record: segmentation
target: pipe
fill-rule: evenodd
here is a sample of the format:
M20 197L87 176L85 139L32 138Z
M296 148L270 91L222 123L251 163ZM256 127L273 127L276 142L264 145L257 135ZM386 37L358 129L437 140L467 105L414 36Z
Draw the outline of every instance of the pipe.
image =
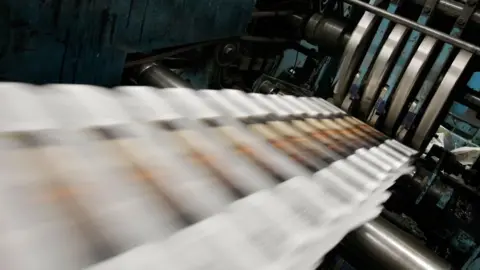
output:
M417 23L395 14L390 13L385 10L361 1L362 0L343 0L347 3L359 6L370 12L374 14L388 19L396 23L409 27L422 33L435 38L444 42L448 43L477 55L480 55L480 47L476 46L475 45L453 37L440 31L434 29Z
M137 83L141 84L148 85L160 88L193 88L193 86L187 82L178 75L169 69L159 64L155 63L146 64L140 65L136 78Z
M467 106L473 109L477 109L480 108L480 97L471 94L467 94L465 97L465 99L467 102L469 106Z
M285 43L283 44L292 43L296 43L297 41L293 39L289 39L272 37L254 36L241 36L240 39L246 41L262 43L281 43L279 44Z
M175 55L196 49L216 45L224 42L228 42L233 40L236 38L225 38L223 39L213 40L209 41L196 43L187 45L170 48L164 48L156 51L157 53L153 55L144 56L140 58L132 60L127 60L124 67L127 68L136 67L136 66L148 64L153 62L158 61L167 57Z
M259 18L268 17L287 16L295 14L293 13L295 12L290 10L286 10L284 11L254 11L252 14L252 18Z
M451 269L450 265L431 251L424 247L414 239L384 219L379 217L349 234L343 241L342 246L348 255L344 257L352 259L352 263L358 262L359 269L399 269L411 270L409 269L424 270Z
M462 3L454 1L448 0L440 0L437 4L437 9L439 10L448 16L454 17L458 17L461 13L463 9L464 5ZM480 11L475 11L472 15L470 20L478 24L480 24ZM422 6L424 5L426 1L424 0L413 0L413 2L417 4Z

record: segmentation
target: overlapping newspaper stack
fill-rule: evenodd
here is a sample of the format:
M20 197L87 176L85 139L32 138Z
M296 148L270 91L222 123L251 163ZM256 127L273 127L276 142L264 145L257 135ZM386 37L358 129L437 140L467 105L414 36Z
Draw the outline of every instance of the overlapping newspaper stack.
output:
M0 85L1 168L0 195L0 253L1 269L89 269L93 270L122 269L314 269L326 254L350 231L379 215L383 203L389 196L388 189L400 175L410 172L410 162L416 152L388 138L321 99L249 94L235 90L221 90L157 89L146 87L123 87L112 89L74 85L52 85L40 86L6 83Z

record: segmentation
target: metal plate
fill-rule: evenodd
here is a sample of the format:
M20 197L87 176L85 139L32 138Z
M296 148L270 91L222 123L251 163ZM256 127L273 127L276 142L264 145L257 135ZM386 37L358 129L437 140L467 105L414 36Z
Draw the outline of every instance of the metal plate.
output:
M382 19L370 45L360 66L359 69L354 78L347 94L347 95L342 104L342 109L349 112L353 109L351 106L353 101L357 102L360 98L360 94L361 87L364 83L375 60L385 41L390 28L391 22L389 19ZM391 1L388 5L387 12L396 13L402 1Z
M472 53L461 50L458 54L442 80L434 96L430 102L417 128L414 136L412 140L412 146L417 149L423 147L429 141L430 137L435 130L437 121L436 121L445 105L451 97L455 86L462 73L472 56Z
M408 65L400 81L399 85L393 94L391 106L388 109L387 115L385 120L383 132L387 134L392 135L394 132L395 125L403 109L407 106L406 102L412 91L415 84L419 78L425 66L428 59L431 55L434 47L436 43L436 39L427 36L423 40L412 59Z
M382 124L386 114L386 108L390 103L392 94L397 87L406 67L416 50L421 40L422 34L417 31L412 31L394 67L390 73L390 75L379 96L376 103L375 108L368 120L368 123L373 126L377 125L377 121L383 121L378 123L378 124ZM416 22L421 25L426 25L432 17L434 8L439 0L426 0L422 10Z
M359 112L359 117L363 119L367 118L379 94L379 90L381 86L387 78L391 69L396 62L398 53L402 47L404 38L407 36L407 29L404 25L397 24L389 35L376 60L369 77L360 101Z
M347 112L351 113L352 106L353 102L352 98L351 93L348 93L341 105L342 110L346 111Z
M371 37L376 29L375 25L378 20L378 17L371 13L365 12L350 38L346 46L339 69L337 76L339 79L334 90L334 105L340 106L344 99L351 83L353 74L355 73L359 63L363 57L368 44L371 40Z
M382 107L380 106L385 106L385 102L383 98L382 100L383 95L384 97L388 91L388 88L386 87L382 87L379 96L374 104L374 108L372 109L368 118L366 121L368 124L374 127L377 125L377 121L379 120L380 116L380 115L378 112L378 108Z

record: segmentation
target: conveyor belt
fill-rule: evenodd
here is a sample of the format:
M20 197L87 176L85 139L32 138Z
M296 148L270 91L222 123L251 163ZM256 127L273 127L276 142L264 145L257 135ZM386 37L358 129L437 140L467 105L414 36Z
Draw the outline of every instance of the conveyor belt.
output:
M410 164L417 152L394 141L321 99L249 94L234 90L204 90L196 92L183 88L162 90L146 87L122 87L110 90L90 86L68 85L47 85L42 87L19 84L0 84L0 99L2 111L0 118L1 169L0 196L0 257L6 258L4 269L142 269L146 268L193 269L313 269L330 250L350 231L378 216L390 194L387 190L400 175L411 172Z

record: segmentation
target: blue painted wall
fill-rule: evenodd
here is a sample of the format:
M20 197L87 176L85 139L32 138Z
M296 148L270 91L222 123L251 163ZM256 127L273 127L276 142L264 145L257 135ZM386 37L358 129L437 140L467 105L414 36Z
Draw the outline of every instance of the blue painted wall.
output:
M0 80L19 81L34 83L85 83L109 86L118 84L121 76L126 54L133 52L147 52L151 50L243 34L249 21L254 5L255 0L74 0L0 0Z

